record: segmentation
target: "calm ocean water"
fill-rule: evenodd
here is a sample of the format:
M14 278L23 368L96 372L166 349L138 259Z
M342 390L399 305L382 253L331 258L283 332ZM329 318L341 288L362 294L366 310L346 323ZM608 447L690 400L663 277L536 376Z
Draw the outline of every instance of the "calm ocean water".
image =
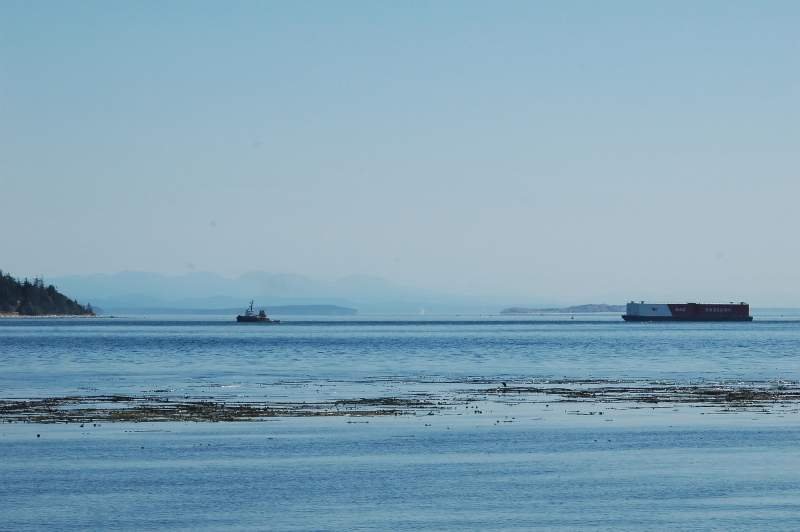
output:
M800 519L800 427L796 414L704 416L687 411L621 411L604 419L520 410L512 419L500 404L485 415L402 416L387 418L285 418L253 423L116 423L93 427L15 423L0 425L0 530L158 530L529 529L795 529ZM0 399L110 394L152 394L244 400L296 401L400 395L420 391L442 393L463 386L559 379L599 379L678 383L799 381L800 321L795 313L777 311L758 314L752 324L626 324L613 315L573 320L568 316L508 320L484 318L288 321L278 326L237 325L227 319L84 319L0 320Z

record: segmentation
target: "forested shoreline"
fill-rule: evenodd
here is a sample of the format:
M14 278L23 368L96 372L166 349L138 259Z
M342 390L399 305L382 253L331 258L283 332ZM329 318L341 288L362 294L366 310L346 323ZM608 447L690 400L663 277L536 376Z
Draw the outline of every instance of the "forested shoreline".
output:
M95 315L90 304L83 305L59 292L52 284L45 286L43 279L35 277L32 282L26 278L21 281L0 270L0 314L30 316L53 315Z

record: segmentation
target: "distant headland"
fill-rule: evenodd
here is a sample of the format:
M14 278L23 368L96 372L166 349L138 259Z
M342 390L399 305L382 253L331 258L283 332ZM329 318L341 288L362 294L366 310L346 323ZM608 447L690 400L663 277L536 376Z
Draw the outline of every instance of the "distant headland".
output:
M625 305L593 304L585 304L581 305L559 308L540 308L512 307L501 310L500 314L511 315L517 314L521 315L528 314L553 313L590 313L613 312L621 312L625 310Z
M52 284L45 286L44 281L38 277L31 281L25 279L21 281L0 271L0 317L27 316L95 316L94 311L89 303L85 306L59 292Z

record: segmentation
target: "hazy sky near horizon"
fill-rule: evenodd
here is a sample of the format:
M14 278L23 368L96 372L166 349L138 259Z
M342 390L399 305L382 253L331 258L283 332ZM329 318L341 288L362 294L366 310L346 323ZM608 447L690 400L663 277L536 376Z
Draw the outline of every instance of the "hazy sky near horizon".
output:
M469 295L507 294L517 301L620 301L643 298L747 300L754 304L800 305L800 280L798 143L800 139L800 3L787 1L567 2L34 2L5 0L0 7L0 268L18 275L52 275L133 270L179 273L194 270L234 275L251 270L298 273L323 278L369 273L402 283Z

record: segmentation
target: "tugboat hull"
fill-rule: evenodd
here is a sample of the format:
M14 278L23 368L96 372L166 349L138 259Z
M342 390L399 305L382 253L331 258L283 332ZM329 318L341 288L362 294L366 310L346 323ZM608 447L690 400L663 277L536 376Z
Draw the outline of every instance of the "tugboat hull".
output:
M280 320L275 320L268 318L263 318L256 316L238 315L236 319L237 323L253 323L272 324L276 324L280 323Z

